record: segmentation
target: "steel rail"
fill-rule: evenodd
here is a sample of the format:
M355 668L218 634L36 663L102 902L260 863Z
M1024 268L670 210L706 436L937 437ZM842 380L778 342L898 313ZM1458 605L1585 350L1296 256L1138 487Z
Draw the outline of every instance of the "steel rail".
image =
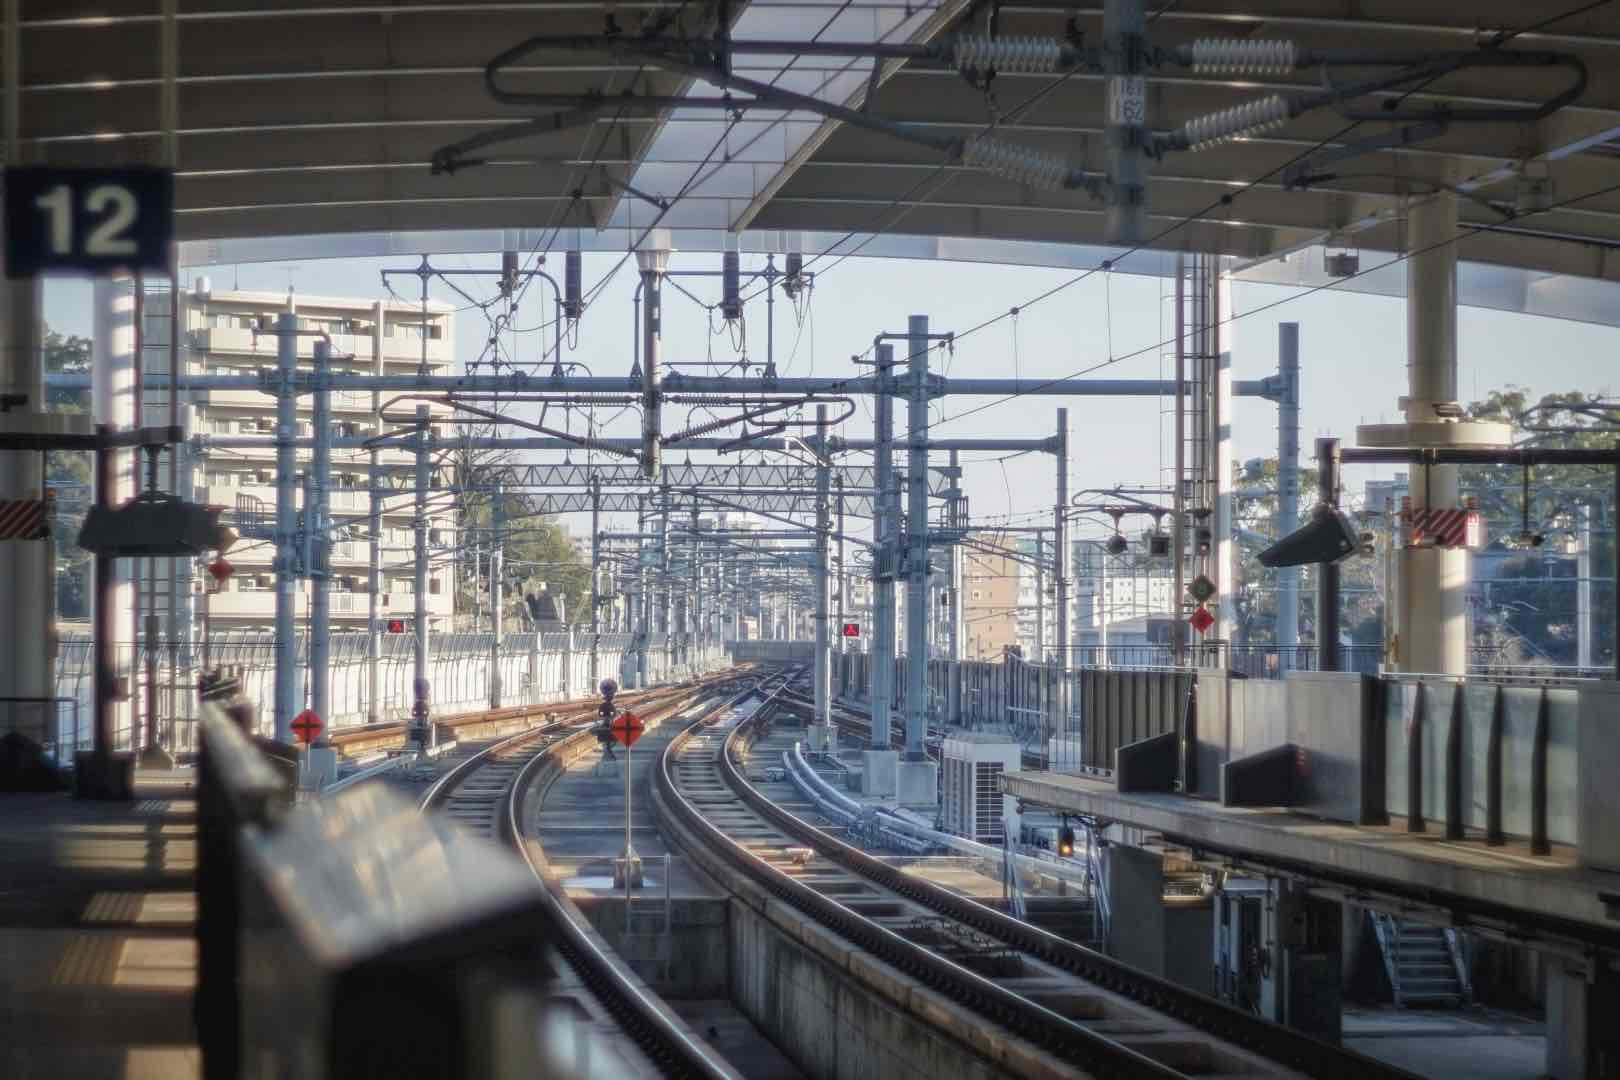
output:
M768 893L882 961L1056 1059L1097 1076L1153 1078L1159 1080L1184 1074L1005 988L917 944L789 876L732 841L680 792L671 768L679 748L708 723L704 717L669 743L654 774L663 802L689 837L739 870ZM806 825L776 808L744 781L738 786L732 757L737 739L774 708L779 690L769 694L753 715L728 736L718 759L728 782L750 808L791 835L805 835ZM824 835L814 829L818 849Z
M1382 1077L1417 1080L1413 1074L1365 1055L1327 1043L1290 1028L1269 1021L1065 939L895 867L827 833L774 804L747 781L732 763L731 741L741 736L746 725L731 735L723 758L726 781L749 807L783 831L816 849L820 856L903 897L1048 964L1274 1062L1314 1076L1367 1080Z
M520 817L525 796L541 770L565 750L595 736L589 727L579 727L579 715L502 739L456 764L423 795L419 804L424 811L444 803L455 789L483 768L534 741L542 744L524 761L504 791L491 797L492 808L499 806L496 830L500 839L513 846L542 886L554 934L546 939L643 1054L665 1075L713 1080L738 1080L734 1069L684 1032L672 1015L596 937L565 895L546 877L523 838ZM677 711L693 699L739 678L734 672L719 677L662 688L635 695L645 705L658 698L657 710Z

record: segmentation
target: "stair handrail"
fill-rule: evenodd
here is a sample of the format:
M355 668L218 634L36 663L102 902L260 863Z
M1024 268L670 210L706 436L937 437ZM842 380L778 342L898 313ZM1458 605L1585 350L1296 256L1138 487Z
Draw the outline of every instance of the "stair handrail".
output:
M1106 954L1109 950L1109 935L1111 923L1111 910L1106 877L1101 864L1101 849L1096 828L1086 827L1086 879L1092 903L1093 936L1098 948Z

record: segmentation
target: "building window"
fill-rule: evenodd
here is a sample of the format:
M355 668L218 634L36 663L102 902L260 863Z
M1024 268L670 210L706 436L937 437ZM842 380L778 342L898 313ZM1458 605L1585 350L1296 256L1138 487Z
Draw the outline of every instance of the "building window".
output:
M430 580L430 586L429 591L431 595L439 595L441 591L441 584L440 579L435 578Z
M973 601L977 601L981 600L981 594L980 590L973 590L971 593L971 598Z
M423 336L423 325L419 322L390 322L387 327L388 336L398 338L410 340L421 340ZM427 327L427 337L431 340L439 340L442 335L442 326L437 323L429 323Z

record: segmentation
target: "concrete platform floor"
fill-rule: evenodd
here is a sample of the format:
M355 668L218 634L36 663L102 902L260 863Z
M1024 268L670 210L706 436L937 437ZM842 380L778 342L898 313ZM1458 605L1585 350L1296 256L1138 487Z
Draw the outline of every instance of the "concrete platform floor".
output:
M76 801L67 794L0 794L0 1076L10 1080L194 1080L202 1070L191 1014L196 962L194 931L195 810L189 770L157 774L137 773L134 803Z
M1492 1010L1363 1009L1347 1008L1343 1015L1343 1041L1347 1047L1424 1076L1439 1078L1465 1077L1469 1080L1535 1080L1546 1075L1546 1041L1542 1025L1537 1021Z

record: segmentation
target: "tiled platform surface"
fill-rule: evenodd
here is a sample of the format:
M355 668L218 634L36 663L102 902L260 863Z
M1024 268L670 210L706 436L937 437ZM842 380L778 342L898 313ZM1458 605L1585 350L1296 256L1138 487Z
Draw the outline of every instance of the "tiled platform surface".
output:
M201 1074L191 1013L196 961L194 930L195 807L190 772L137 774L137 799L132 803L77 801L66 794L0 794L0 1076L10 1080L191 1080Z

